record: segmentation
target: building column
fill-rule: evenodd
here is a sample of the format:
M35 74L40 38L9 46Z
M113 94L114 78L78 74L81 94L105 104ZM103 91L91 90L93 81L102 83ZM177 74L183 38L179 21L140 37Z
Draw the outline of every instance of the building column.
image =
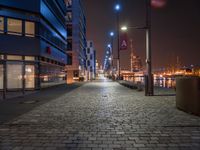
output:
M25 92L25 68L24 55L23 57L22 70L22 93L24 96Z

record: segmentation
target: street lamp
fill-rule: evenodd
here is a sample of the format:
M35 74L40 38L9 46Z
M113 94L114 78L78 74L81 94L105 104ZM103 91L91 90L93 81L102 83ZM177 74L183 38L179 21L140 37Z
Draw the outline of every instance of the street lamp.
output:
M114 36L114 32L110 32L110 36L113 37Z
M146 0L146 23L145 27L128 27L124 26L120 29L126 32L127 28L138 29L145 29L146 31L146 74L147 74L145 78L146 79L145 82L145 95L148 96L153 96L154 94L153 88L154 88L153 82L152 67L151 49L151 0ZM119 34L119 31L118 32Z
M117 29L117 51L118 49L117 53L118 51L117 63L118 73L118 77L120 77L120 49L119 42L120 44L119 31L119 13L121 8L120 4L116 4L115 7L116 15Z
M114 65L113 62L114 62L113 51L114 47L113 49L114 45L113 47L114 36L115 34L112 30L110 33L111 43L109 49L110 47L111 55L111 64L112 76L113 74Z
M122 8L121 7L120 4L116 4L115 6L115 10L118 11Z
M122 26L121 29L123 31L127 31L128 27L127 29L127 26Z

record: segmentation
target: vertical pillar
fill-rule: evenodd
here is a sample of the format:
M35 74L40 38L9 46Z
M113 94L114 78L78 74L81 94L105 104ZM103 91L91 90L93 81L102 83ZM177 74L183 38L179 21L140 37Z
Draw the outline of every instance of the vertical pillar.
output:
M37 69L38 67L37 72L37 86L40 91L41 87L41 66L40 62L38 62L37 66L38 64ZM39 61L39 57L38 60Z
M153 79L152 70L151 53L151 0L146 0L146 7L147 5L146 14L146 64L147 80L146 84L147 88L144 89L148 90L144 93L147 93L147 96L152 96L153 94Z
M118 55L117 64L118 74L119 79L120 77L120 37L119 24L119 12L117 12L117 43Z
M114 60L114 52L113 54L114 47L113 40L113 36L111 36L111 58L112 62L111 63L112 77L113 77L114 71L114 62L113 64Z
M25 60L24 62L25 59L23 55L22 69L22 92L23 96L25 93Z

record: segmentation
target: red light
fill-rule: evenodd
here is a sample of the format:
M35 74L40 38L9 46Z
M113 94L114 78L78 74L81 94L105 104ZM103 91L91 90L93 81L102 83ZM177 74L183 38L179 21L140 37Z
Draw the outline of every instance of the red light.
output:
M48 47L47 46L46 51L48 54L51 54L51 49L52 48Z
M165 6L167 2L167 0L151 0L151 5L156 8L160 8Z

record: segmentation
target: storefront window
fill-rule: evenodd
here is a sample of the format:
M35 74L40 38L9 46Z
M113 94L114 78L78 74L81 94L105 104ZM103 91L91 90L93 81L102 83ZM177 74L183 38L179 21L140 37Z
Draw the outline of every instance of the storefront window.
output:
M18 89L22 88L22 64L15 62L13 63L8 63L7 66L7 88L10 89Z
M65 74L64 69L63 67L53 66L43 64L42 66L41 64L41 87L46 87L55 85L60 84L62 84L66 82L66 77L65 79L66 73Z
M7 24L8 30L8 34L21 35L22 35L22 21L21 20L8 18L8 23Z
M34 22L30 22L26 21L25 24L25 35L27 36L34 37L35 35L35 23Z
M26 65L25 68L25 88L35 88L35 69L34 65Z
M4 65L0 64L0 89L3 89L3 76L4 78L3 71L3 66Z
M2 17L0 17L0 33L3 33L4 29L4 18Z

